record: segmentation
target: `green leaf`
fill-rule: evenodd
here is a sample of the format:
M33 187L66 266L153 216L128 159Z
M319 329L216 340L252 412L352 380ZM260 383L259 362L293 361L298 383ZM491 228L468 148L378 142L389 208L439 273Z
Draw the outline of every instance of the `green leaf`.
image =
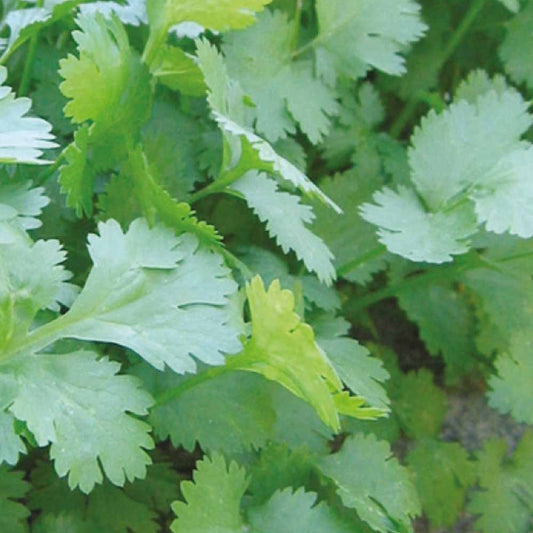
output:
M11 533L25 533L27 530L26 519L30 513L28 509L21 503L15 500L24 498L30 487L26 481L23 481L23 472L10 471L5 468L0 466L0 530Z
M533 68L528 51L533 45L533 33L532 29L533 21L533 3L527 2L524 8L507 23L507 33L499 49L499 54L506 72L515 83L525 83L531 90L533 87Z
M177 517L172 524L171 528L174 533L242 533L243 523L240 514L240 503L248 484L245 470L232 461L228 467L223 457L215 453L211 458L206 457L197 464L197 468L193 475L194 482L187 481L181 484L181 489L185 502L179 501L174 502L172 508Z
M289 488L276 492L266 503L259 507L251 507L248 513L252 533L347 533L351 530L347 526L343 525L341 521L324 502L315 505L317 494L310 492L306 492L302 489L294 492Z
M363 77L369 69L376 68L390 74L399 75L405 72L404 60L400 53L404 47L421 38L427 28L420 18L420 5L412 0L317 0L316 6L319 29L316 44L319 65L330 61L336 70L352 78Z
M160 24L167 28L185 21L197 23L206 28L218 31L243 28L255 22L255 13L262 10L271 0L204 0L200 3L195 0L167 0L163 2L154 2L148 5L148 13L150 24Z
M199 97L205 94L206 88L201 71L192 58L180 48L175 46L165 45L160 50L152 65L152 74L157 78L159 82L173 90L178 91L184 95Z
M251 207L262 222L266 222L267 230L284 252L294 251L298 258L302 260L309 271L315 272L320 280L329 285L335 279L335 270L332 263L333 256L322 240L309 230L306 226L314 220L314 214L311 207L300 203L299 197L286 192L279 191L274 181L269 179L265 175L254 172L248 172L240 179L231 185L231 188L243 194L247 204Z
M433 383L433 375L430 371L424 369L417 371L402 375L391 394L393 408L402 428L411 439L418 439L428 437L436 437L440 431L447 408L445 393Z
M96 353L79 351L74 353L58 354L23 355L13 359L2 373L15 384L10 411L16 418L25 422L40 447L52 443L50 455L60 476L69 474L69 485L73 488L79 486L82 491L88 492L103 479L102 470L114 484L123 485L126 480L145 476L150 459L144 450L154 446L148 434L149 426L126 413L145 415L152 401L147 393L139 389L137 379L125 376L115 376L120 366L105 359L97 360Z
M451 261L454 255L462 254L467 252L470 244L468 239L477 229L476 220L471 206L467 204L447 213L443 212L427 213L415 192L401 185L397 191L387 188L377 192L373 197L374 204L365 204L361 207L360 214L365 220L379 226L378 233L379 241L385 245L389 251L414 261L422 261L432 263L441 263Z
M498 357L495 363L497 374L492 376L489 381L490 390L488 394L490 406L503 413L509 413L518 421L533 425L533 400L529 392L533 376L533 364L532 341L530 330L513 336L510 345L509 352Z
M31 182L9 182L4 175L0 179L0 245L12 243L18 240L20 235L16 228L21 228L24 230L29 230L39 228L41 224L37 217L41 215L42 209L48 205L50 200L44 194L44 188L40 187L30 188Z
M414 483L421 501L423 510L434 528L447 527L453 526L459 514L463 508L467 489L473 484L476 479L474 465L469 459L467 451L458 444L427 439L419 441L414 449L407 455L407 462L414 472Z
M320 185L325 194L343 209L343 215L339 216L324 206L314 203L316 218L312 228L325 242L332 251L335 257L335 264L340 276L354 282L365 284L371 280L372 274L386 268L386 254L382 253L373 257L376 251L383 252L371 225L360 216L358 208L362 203L370 199L371 195L382 182L376 175L369 179L354 172L349 171L323 180Z
M301 320L294 310L294 296L290 291L281 289L279 281L275 280L266 292L261 278L257 276L247 286L247 294L252 320L252 337L245 345L242 354L229 358L228 364L233 368L260 373L268 379L278 382L294 394L309 403L315 410L324 423L336 431L340 430L339 411L356 416L365 416L365 410L361 408L364 403L362 398L348 395L342 388L342 383L330 361L315 341L312 328Z
M0 143L0 163L12 163L45 164L50 161L40 159L43 154L43 150L57 147L56 143L52 141L54 137L51 133L51 125L43 119L25 116L30 109L31 100L27 98L16 98L10 87L3 85L7 77L7 70L4 66L0 66L0 130L1 134Z
M196 370L196 365L191 355L208 364L223 364L225 354L239 351L238 333L231 324L231 312L228 305L228 297L236 291L236 285L223 265L222 257L210 251L200 248L196 239L190 235L175 237L171 230L160 226L150 229L144 220L138 219L132 223L125 234L114 220L99 224L100 236L89 235L89 251L94 265L83 289L67 314L58 319L54 334L58 337L67 337L120 344L133 350L156 368L163 369L166 364L178 373Z
M506 458L507 452L507 443L503 440L489 440L482 451L478 453L477 471L479 478L479 485L482 490L474 493L468 506L468 511L473 514L480 515L474 525L484 533L499 533L503 531L510 533L525 533L530 530L533 505L533 492L531 488L533 484L533 436L532 432L527 432L522 439L514 453L510 458Z
M474 316L465 295L456 290L448 284L439 284L434 281L429 281L422 285L407 287L398 294L398 301L410 319L418 325L420 336L432 356L442 355L446 366L446 374L447 380L454 380L470 371L473 365L472 355L475 351L474 340Z
M126 0L125 2L119 3L112 1L98 1L87 3L82 3L79 8L81 14L94 15L99 12L107 18L111 18L115 14L122 23L134 26L139 26L147 23L146 4L145 0Z
M65 254L57 240L41 240L33 243L24 237L15 242L10 244L0 245L0 267L3 274L0 280L0 352L8 350L10 346L16 347L17 342L26 334L39 310L56 307L56 302L61 301L63 293L69 290L69 285L65 282L72 276L61 265L65 258Z
M223 51L226 57L229 75L240 83L242 87L252 98L255 104L256 129L270 141L274 142L296 131L294 123L297 123L313 144L318 143L329 130L329 116L335 114L338 108L333 91L321 80L315 77L312 63L308 61L293 61L291 55L295 31L295 24L288 21L286 15L279 11L264 11L259 17L258 23L243 31L231 33L224 40ZM269 50L268 55L263 52Z
M382 416L389 411L389 401L382 385L389 377L388 373L383 367L382 362L378 359L370 356L369 351L355 340L348 337L336 337L338 338L324 339L318 338L317 342L328 356L343 382L348 386L353 393L365 399L371 419L373 413L375 417Z
M179 495L179 476L169 468L167 464L159 463L149 467L146 479L126 484L124 488L115 487L107 483L97 487L87 497L78 491L71 491L64 480L58 478L46 463L40 463L32 472L32 490L29 495L29 505L35 515L40 512L34 523L35 530L44 533L55 533L65 527L65 533L90 533L96 531L104 531L112 533L155 533L159 531L156 512L160 509L164 513L168 514L170 503ZM71 529L66 528L70 524Z
M318 464L323 473L337 484L337 492L345 506L355 509L362 520L366 522L375 530L384 533L391 531L412 531L411 520L420 513L420 504L414 487L411 481L408 470L400 465L391 455L388 443L376 440L374 436L358 434L347 438L340 452L320 460Z
M151 410L149 419L159 439L163 440L169 437L174 447L182 446L189 451L193 451L197 443L205 450L222 452L229 455L264 446L267 441L273 437L276 414L272 405L270 391L262 384L263 378L242 372L232 372L214 377L187 390L187 381L195 378L188 376L176 376L173 372L158 373L144 365L138 367L135 372L147 385L148 390L156 397L166 391L181 388L180 395L176 394L176 398Z
M275 174L299 189L305 194L316 197L340 213L340 210L313 182L294 165L279 155L268 142L254 133L245 122L246 110L244 106L244 95L237 84L229 78L222 56L217 51L207 40L197 40L197 54L200 68L203 72L208 89L208 100L215 120L225 135L239 138L241 143L241 152L238 156L241 165L245 167L238 177L249 169L264 170Z
M91 137L99 142L114 145L125 143L124 139L136 135L140 126L147 120L150 109L151 97L150 77L147 69L141 62L129 44L126 31L116 17L106 19L99 12L93 16L81 14L76 21L82 31L75 31L72 35L78 45L79 58L71 55L60 61L60 74L64 79L60 87L63 94L70 100L65 109L65 115L72 118L73 122L80 124L90 120L93 124L90 130Z
M88 126L83 126L75 132L73 142L67 146L63 153L65 160L68 163L60 168L60 173L59 182L61 186L61 192L67 195L66 201L66 205L76 210L77 217L81 217L83 213L90 217L93 211L93 189L95 178L95 172L88 160L88 152L89 130Z
M16 465L19 458L19 454L25 453L26 447L20 437L16 432L14 427L15 421L14 417L9 413L0 411L0 465L5 461L7 464Z

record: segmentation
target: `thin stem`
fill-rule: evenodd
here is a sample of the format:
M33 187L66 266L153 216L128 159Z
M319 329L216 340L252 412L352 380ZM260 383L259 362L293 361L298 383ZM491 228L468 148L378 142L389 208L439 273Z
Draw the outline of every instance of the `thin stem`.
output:
M477 16L481 12L486 0L473 0L467 12L447 42L439 59L436 71L439 72L457 48L467 33ZM390 132L391 136L395 138L399 137L407 124L415 113L419 98L417 94L415 97L407 102L404 108L392 126Z
M222 173L218 179L202 189L190 195L189 199L189 203L194 203L207 196L216 193L223 192L227 187L240 178L249 170L249 165L241 158L238 164L233 168Z
M430 281L434 281L442 279L448 279L454 275L473 267L466 264L462 263L455 263L455 264L436 270L427 271L419 275L400 280L399 282L386 286L376 291L350 301L347 306L347 313L351 314L355 314L368 307L388 298L395 296L408 289L418 285L423 285ZM475 268L479 267L479 263L472 266Z
M230 366L225 365L225 366L214 367L193 376L189 379L172 388L166 390L155 397L155 403L154 407L159 407L177 398L186 392L208 381L233 370Z
M296 7L294 19L294 28L293 43L292 48L294 52L298 44L300 26L301 24L301 19L303 4L303 0L296 0Z
M37 51L39 39L39 31L36 31L31 37L26 58L19 88L19 96L27 96L32 77L33 67ZM38 0L36 4L37 7L42 7L43 3L43 0Z
M392 125L389 132L390 136L394 138L399 138L401 134L405 128L407 124L411 119L415 112L419 103L417 99L413 99L408 101Z
M62 151L58 156L53 164L50 166L33 181L37 185L41 185L45 183L59 168L65 159L64 153Z
M348 274L354 270L361 265L371 260L379 257L387 252L386 248L382 245L378 245L378 246L364 254L351 260L338 268L337 271L338 276L344 276Z
M246 281L251 280L254 276L254 274L247 265L236 256L232 253L226 248L221 247L219 251L224 257L230 266L240 271Z

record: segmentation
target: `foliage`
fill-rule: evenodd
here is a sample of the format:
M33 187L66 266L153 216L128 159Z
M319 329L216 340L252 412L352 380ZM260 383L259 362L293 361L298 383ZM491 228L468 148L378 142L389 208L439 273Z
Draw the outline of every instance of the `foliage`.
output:
M469 516L481 533L528 533L533 517L533 408L530 391L533 380L533 119L530 108L533 85L533 0L139 0L113 1L45 0L21 2L3 0L0 23L0 531L12 532L255 533L405 533L453 526L459 517ZM487 407L522 423L507 442L494 434L477 447L454 437L449 404L464 394L486 394Z

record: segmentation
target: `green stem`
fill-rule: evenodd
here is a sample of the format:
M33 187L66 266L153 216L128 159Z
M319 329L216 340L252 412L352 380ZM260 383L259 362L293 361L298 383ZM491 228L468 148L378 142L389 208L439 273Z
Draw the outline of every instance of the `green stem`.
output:
M240 271L246 281L251 280L254 276L254 274L247 265L236 256L232 253L226 248L221 247L218 251L223 255L229 265L234 268Z
M387 252L386 248L382 245L378 245L378 246L374 248L366 253L360 256L355 258L348 262L342 265L337 269L337 273L339 277L345 276L354 270L362 264L379 257Z
M59 168L65 159L64 152L61 152L58 156L53 164L50 166L34 180L35 185L41 185L45 183Z
M155 402L154 407L159 407L177 398L186 392L208 381L233 370L230 366L225 365L225 366L214 367L193 376L189 379L181 383L177 386L166 390L155 397Z
M390 136L394 138L399 138L401 134L405 128L407 124L411 119L414 114L419 103L417 99L413 99L408 101L392 125L389 132Z
M37 51L39 39L39 31L36 31L31 37L26 58L19 88L19 96L27 96L32 77L33 67ZM38 0L35 7L42 7L44 0Z
M374 292L365 295L356 299L351 299L346 307L347 314L356 314L360 311L374 304L391 297L396 296L407 289L433 281L448 279L459 273L472 267L477 268L479 263L469 267L466 263L454 263L452 265L435 270L427 271L419 275L407 278L393 284L384 287Z
M294 31L292 49L294 51L298 45L299 33L301 23L301 19L303 4L303 0L296 0L296 7L294 21L294 27L295 27Z
M221 173L220 177L218 179L202 189L190 195L188 202L192 204L209 195L222 192L230 185L244 175L249 170L249 166L242 158L237 165L231 169Z
M484 6L486 0L473 0L467 12L447 42L439 59L436 71L439 72L457 48L467 33L476 18ZM407 102L404 108L392 126L390 131L390 135L395 138L399 137L407 124L415 113L418 102L418 96L416 96Z

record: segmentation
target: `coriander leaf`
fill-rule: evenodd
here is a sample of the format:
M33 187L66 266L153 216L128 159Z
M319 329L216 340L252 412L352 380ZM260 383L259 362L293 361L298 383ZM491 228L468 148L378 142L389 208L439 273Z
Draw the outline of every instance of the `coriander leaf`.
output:
M500 533L504 531L510 533L525 533L530 529L532 516L533 496L531 489L533 485L533 436L532 432L526 432L514 453L510 458L506 458L507 452L507 443L503 440L489 440L477 456L477 470L481 491L474 493L467 508L470 513L479 515L474 526L484 533Z
M208 364L220 364L224 362L224 353L236 353L240 348L238 333L231 324L231 312L228 305L228 297L236 291L236 285L223 265L222 257L198 246L197 240L190 234L176 238L171 230L160 225L150 230L145 220L139 219L131 224L125 234L113 219L99 225L100 236L89 235L89 251L94 265L84 287L68 313L59 319L58 336L121 344L135 351L156 368L163 369L165 364L178 373L195 370L196 365L191 355Z
M344 443L341 451L320 460L318 464L323 474L332 479L337 487L337 492L345 506L355 509L362 520L368 523L372 529L385 533L392 531L412 531L411 520L420 513L420 503L407 469L399 464L392 456L388 443L377 441L373 435L366 436L359 434L348 437Z
M401 374L401 378L395 384L395 388L390 392L394 412L399 421L402 428L409 437L415 440L427 437L435 437L439 434L447 408L446 397L445 393L433 383L433 373L423 368L417 372L410 372L406 374Z
M335 256L335 263L339 276L354 282L363 284L369 282L373 274L385 268L386 264L386 253L382 250L371 224L364 220L358 211L358 207L364 202L370 199L371 195L382 182L377 176L370 179L365 179L358 173L349 171L323 180L320 185L323 192L335 202L343 211L343 215L339 216L318 203L314 204L316 219L312 227L313 231L324 240ZM378 255L372 258L377 249Z
M43 29L64 18L71 15L72 10L83 0L53 0L50 2L44 2L44 6L40 7L32 7L24 9L15 9L8 12L5 16L4 24L10 28L10 33L9 37L6 41L6 47L3 51L2 59L4 60L29 39Z
M11 533L25 533L27 529L26 519L30 513L28 509L21 503L15 500L23 499L31 486L23 479L24 472L9 471L4 467L0 466L0 530Z
M508 353L499 356L495 363L497 374L492 376L489 380L490 391L488 395L489 399L489 405L503 413L509 413L518 421L533 424L533 403L529 391L533 376L532 340L530 330L526 330L526 332L515 334L512 339Z
M268 379L278 382L295 395L303 399L313 407L323 422L335 431L340 429L338 412L365 417L364 400L356 396L350 396L343 390L341 381L326 355L315 341L312 328L301 320L294 310L294 296L290 291L281 289L279 280L275 280L266 291L260 277L256 276L246 288L252 321L252 334L250 340L246 342L242 353L228 359L228 364L233 368L260 373Z
M25 453L26 447L22 440L16 432L14 427L15 419L10 413L0 411L0 465L4 462L12 465L16 465L20 454Z
M19 239L7 225L18 227L27 230L35 229L41 227L41 223L37 217L42 214L42 209L48 205L50 200L44 194L44 188L40 187L30 188L31 182L10 182L2 176L0 179L0 244L7 244Z
M197 443L205 450L234 454L254 448L260 448L273 436L276 414L273 408L269 390L263 385L264 378L247 373L233 372L212 378L187 390L187 381L194 378L190 376L180 376L168 371L163 373L157 372L145 365L139 365L135 370L135 374L140 376L146 384L147 388L156 398L167 391L183 387L183 392L167 403L155 407L151 410L149 420L158 438L163 440L169 437L174 447L182 446L189 451L193 451Z
M398 300L400 305L405 311L410 319L418 325L420 336L431 355L435 356L442 355L446 366L446 376L448 380L453 380L471 370L473 365L472 354L475 350L474 341L475 319L468 301L464 294L456 290L451 285L428 280L426 284L407 287L398 294Z
M150 459L144 450L154 447L148 434L149 426L126 413L145 415L152 402L150 396L139 388L137 380L127 376L116 376L119 365L106 359L97 360L96 353L79 351L65 354L20 355L10 361L3 373L17 384L9 410L16 418L25 422L40 447L52 443L50 455L60 476L69 474L69 484L72 489L78 485L83 492L89 493L96 483L102 483L102 470L114 484L123 485L126 480L145 476Z
M299 198L287 192L279 191L275 182L264 175L250 171L237 181L232 184L231 188L243 194L246 201L262 222L266 222L266 228L270 235L275 238L277 243L286 254L292 249L298 258L302 260L309 271L315 272L320 280L329 285L335 277L335 270L332 264L332 254L322 240L309 230L306 226L314 220L314 214L311 207L300 203Z
M229 77L222 57L212 45L206 40L198 40L196 44L199 66L203 73L208 89L208 100L215 120L225 135L241 138L241 152L238 156L240 164L247 168L240 175L251 169L264 170L275 174L298 188L304 193L318 198L340 213L340 210L313 182L294 165L276 153L272 146L247 127L245 117L244 96L238 85Z
M62 300L62 294L68 287L67 280L72 276L61 265L65 258L65 254L57 240L41 240L33 243L26 238L20 238L16 242L0 245L0 269L3 275L0 279L0 350L8 351L10 347L17 348L17 343L24 337L31 325L38 311L45 308L55 307L57 301Z
M60 74L64 79L60 87L63 94L70 99L64 111L76 124L93 121L90 131L92 139L101 143L109 143L108 147L123 143L125 138L136 135L140 126L147 120L151 101L150 77L147 68L141 62L129 44L126 31L116 17L106 19L99 12L93 16L81 14L76 21L81 30L73 32L73 36L78 45L79 58L71 55L60 61Z
M256 505L265 503L276 491L290 487L294 489L311 486L312 480L316 471L315 462L316 456L303 445L293 449L281 444L272 443L260 450L259 454L249 468L251 480L248 491L251 495L251 504Z
M269 141L274 142L290 133L295 133L294 122L298 123L311 142L317 144L327 132L329 127L329 117L337 112L337 106L333 92L322 80L315 78L311 61L293 61L291 56L295 27L294 23L288 21L286 15L279 11L264 11L258 18L258 23L243 31L231 33L225 38L223 49L226 59L229 75L240 83L242 87L254 100L257 120L256 127ZM269 50L269 54L264 54L264 50Z
M172 26L184 22L194 22L208 29L220 31L243 28L255 22L255 13L262 10L271 0L204 0L200 3L195 0L166 0L148 3L148 15L151 25L164 27L168 30Z
M165 45L159 52L151 66L153 75L157 78L159 82L173 90L178 91L185 95L199 97L205 94L206 89L202 74L194 59L186 53L180 48L175 46Z
M92 15L100 13L107 18L111 18L115 14L122 23L134 26L139 26L147 23L146 4L146 0L126 0L125 4L112 1L98 1L87 3L82 3L79 8L82 15Z
M499 94L493 91L480 95L474 103L459 100L438 116L433 110L423 120L411 138L412 146L408 153L412 174L411 178L420 194L432 210L438 210L463 191L472 189L490 195L496 188L491 180L486 180L501 159L513 152L524 148L524 144L519 138L532 124L532 118L527 112L528 104L516 90L509 89ZM511 182L517 180L511 173L506 179ZM505 182L499 184L506 186Z
M463 507L467 490L475 481L475 473L474 464L469 460L467 451L458 444L427 439L419 441L414 449L407 455L407 462L414 472L414 483L421 501L423 510L434 528L449 527L455 523Z
M382 416L389 411L389 400L381 383L390 377L379 359L371 357L369 351L355 340L348 337L339 337L328 339L317 339L318 343L327 355L342 380L350 389L353 393L365 399L370 418L375 417Z
M177 516L171 526L172 532L203 533L209 532L218 533L242 533L243 523L240 514L240 503L248 484L245 470L238 466L235 462L231 462L228 467L223 457L215 453L211 458L207 457L197 463L196 470L193 475L194 482L186 481L182 483L181 489L185 502L177 501L173 503L172 509Z
M16 98L10 87L3 85L7 77L7 70L4 66L0 66L0 163L45 164L49 162L40 158L43 154L43 149L55 148L57 144L51 140L55 139L51 132L51 125L43 119L25 116L31 107L31 100L27 98Z
M400 53L404 47L421 38L427 28L420 18L420 5L412 0L317 0L316 6L319 29L316 45L320 63L331 62L336 70L352 78L363 77L369 69L376 68L390 74L399 75L405 72L404 60Z
M373 195L374 204L364 204L360 209L361 216L366 220L378 226L378 234L379 240L390 251L414 261L423 261L433 263L440 263L451 261L454 255L465 253L469 248L468 237L475 233L477 224L471 206L467 204L449 212L427 212L414 192L404 186L400 186L397 192L389 188L385 188Z
M531 90L533 87L533 67L528 51L533 45L533 2L527 2L524 8L507 23L507 33L499 49L499 54L504 66L505 71L515 83L525 83Z
M460 82L455 92L455 101L465 100L474 105L479 97L493 91L500 95L509 89L504 75L496 75L491 78L486 71L480 69L476 69L469 74L465 79Z
M323 501L315 506L317 495L312 492L305 492L302 488L294 492L290 488L274 493L269 501L259 507L251 507L248 513L252 533L347 533L352 530L343 525L341 521Z
M516 13L519 11L520 7L520 0L498 0L501 4L505 6L509 11Z
M89 130L88 126L83 126L75 132L73 142L67 146L63 153L63 155L67 163L60 168L60 173L59 182L61 186L61 191L67 195L66 200L66 206L76 209L76 215L81 216L84 212L87 216L91 216L93 211L93 203L92 199L95 176L95 172L88 160L88 148Z

